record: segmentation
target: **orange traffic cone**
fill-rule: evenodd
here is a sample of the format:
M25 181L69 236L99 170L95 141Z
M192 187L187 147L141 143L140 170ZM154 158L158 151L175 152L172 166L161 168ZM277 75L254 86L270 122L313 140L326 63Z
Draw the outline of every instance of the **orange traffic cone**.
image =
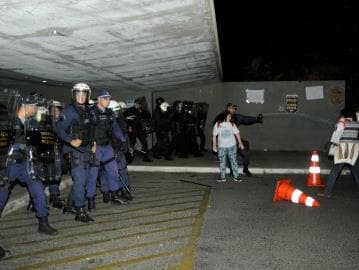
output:
M307 179L307 186L314 187L322 187L326 186L322 183L320 175L319 158L319 156L316 150L314 150L312 151L311 162L309 167L309 171Z
M313 207L319 207L320 203L313 198L304 194L301 190L295 188L292 184L290 179L283 179L278 181L277 182L277 183L273 199L273 201L288 200L293 202L294 203L305 204L306 206Z

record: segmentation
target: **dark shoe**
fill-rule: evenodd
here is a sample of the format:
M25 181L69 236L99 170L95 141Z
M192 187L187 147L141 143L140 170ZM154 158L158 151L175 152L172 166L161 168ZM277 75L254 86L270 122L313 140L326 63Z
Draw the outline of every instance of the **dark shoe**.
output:
M167 157L166 155L165 160L172 161L174 159L172 157L168 156Z
M63 210L63 214L72 214L76 215L76 211L74 207L70 206L64 206Z
M1 246L0 248L0 259L4 258L6 254L6 252Z
M58 233L58 232L55 228L51 227L48 223L48 216L39 218L39 221L38 232L49 235L57 235Z
M103 202L105 203L109 203L111 199L110 197L110 193L108 192L103 192Z
M0 248L0 261L1 259L5 259L7 258L11 255L10 251L6 250L4 250L1 246Z
M93 198L88 198L88 211L90 212L95 211L95 197L91 197Z
M76 212L74 204L71 198L71 196L69 196L64 207L63 208L63 214L72 214L76 215Z
M122 198L127 201L130 200L130 201L134 199L134 197L130 194L132 193L130 193L126 190L122 190L121 194L121 198Z
M252 173L247 169L243 169L243 172L247 177L251 177L252 175Z
M236 182L241 182L244 180L242 179L241 178L237 176L238 177L233 177L233 181Z
M218 177L217 182L226 182L226 178L219 178Z
M64 207L65 205L65 201L62 199L61 199L59 195L50 195L49 202L53 204L51 205L55 208L59 208L60 209Z
M331 198L332 196L332 194L322 193L318 193L317 196L325 198Z
M76 208L76 215L75 220L78 221L85 223L89 223L94 221L95 220L91 218L86 212L84 208L85 207L78 207L80 208Z
M118 204L127 204L127 200L126 200L122 198L121 197L118 193L118 191L114 192L112 192L110 193L111 199L112 202Z
M152 162L152 160L148 157L144 157L143 160L145 162Z

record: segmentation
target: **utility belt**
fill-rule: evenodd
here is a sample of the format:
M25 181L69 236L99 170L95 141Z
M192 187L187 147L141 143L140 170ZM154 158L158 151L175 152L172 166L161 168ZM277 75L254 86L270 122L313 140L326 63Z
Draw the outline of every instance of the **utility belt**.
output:
M25 152L21 150L14 150L12 154L8 156L8 160L9 164L13 164L15 163L19 164L25 162L27 160L27 156Z
M110 144L112 142L109 140L96 140L96 145L102 146L106 146Z

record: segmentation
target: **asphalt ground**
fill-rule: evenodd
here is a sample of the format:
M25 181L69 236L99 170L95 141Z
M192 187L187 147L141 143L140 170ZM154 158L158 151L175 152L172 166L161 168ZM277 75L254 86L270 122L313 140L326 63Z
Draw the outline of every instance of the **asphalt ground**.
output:
M51 209L50 223L59 230L58 236L48 236L37 233L37 219L23 207L6 215L0 221L0 233L1 245L13 253L10 258L0 261L0 269L158 269L359 269L359 219L358 210L359 196L350 176L342 176L335 187L333 199L325 199L315 196L321 189L305 187L306 175L285 176L281 175L257 175L237 184L229 179L224 183L216 183L216 174L176 173L131 173L131 183L135 200L126 205L102 204L102 196L98 193L96 213L90 213L96 222L89 224L75 222L73 215L64 215L59 209ZM290 178L296 187L318 199L322 205L318 208L311 208L286 201L276 202L272 201L276 180L282 178Z

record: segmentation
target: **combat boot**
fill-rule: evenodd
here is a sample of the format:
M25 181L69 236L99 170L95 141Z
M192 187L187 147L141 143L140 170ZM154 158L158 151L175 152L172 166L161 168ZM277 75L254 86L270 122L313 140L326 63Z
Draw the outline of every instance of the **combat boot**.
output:
M52 205L54 208L58 208L60 209L64 207L65 205L65 201L62 199L61 199L59 195L50 195L49 202L50 203L52 203Z
M115 192L110 192L111 201L114 203L119 204L127 204L127 200L125 200L122 198L121 197L118 193L118 191L113 191Z
M49 235L57 235L58 233L58 232L55 228L51 227L48 223L48 217L46 216L44 217L40 217L39 220L38 232Z
M109 203L111 199L110 194L109 192L103 192L103 202L105 203Z
M248 166L249 165L244 165L243 172L246 176L251 177L252 175L253 174L249 171Z
M1 246L0 249L0 260L3 259L5 259L9 257L10 255L11 257L11 252L7 250L4 250Z
M0 248L0 259L5 257L6 253L6 252L1 246Z
M75 220L78 221L86 223L89 223L94 221L95 220L91 218L86 212L84 208L85 207L76 207L76 215Z
M76 212L73 202L71 198L71 196L69 196L64 207L63 208L63 214L68 214L66 213L74 214L75 216Z
M88 211L90 212L95 211L95 197L90 197L92 198L88 198Z
M122 190L121 193L121 198L123 198L123 199L128 201L129 199L130 201L134 199L134 198L131 193L126 190Z

